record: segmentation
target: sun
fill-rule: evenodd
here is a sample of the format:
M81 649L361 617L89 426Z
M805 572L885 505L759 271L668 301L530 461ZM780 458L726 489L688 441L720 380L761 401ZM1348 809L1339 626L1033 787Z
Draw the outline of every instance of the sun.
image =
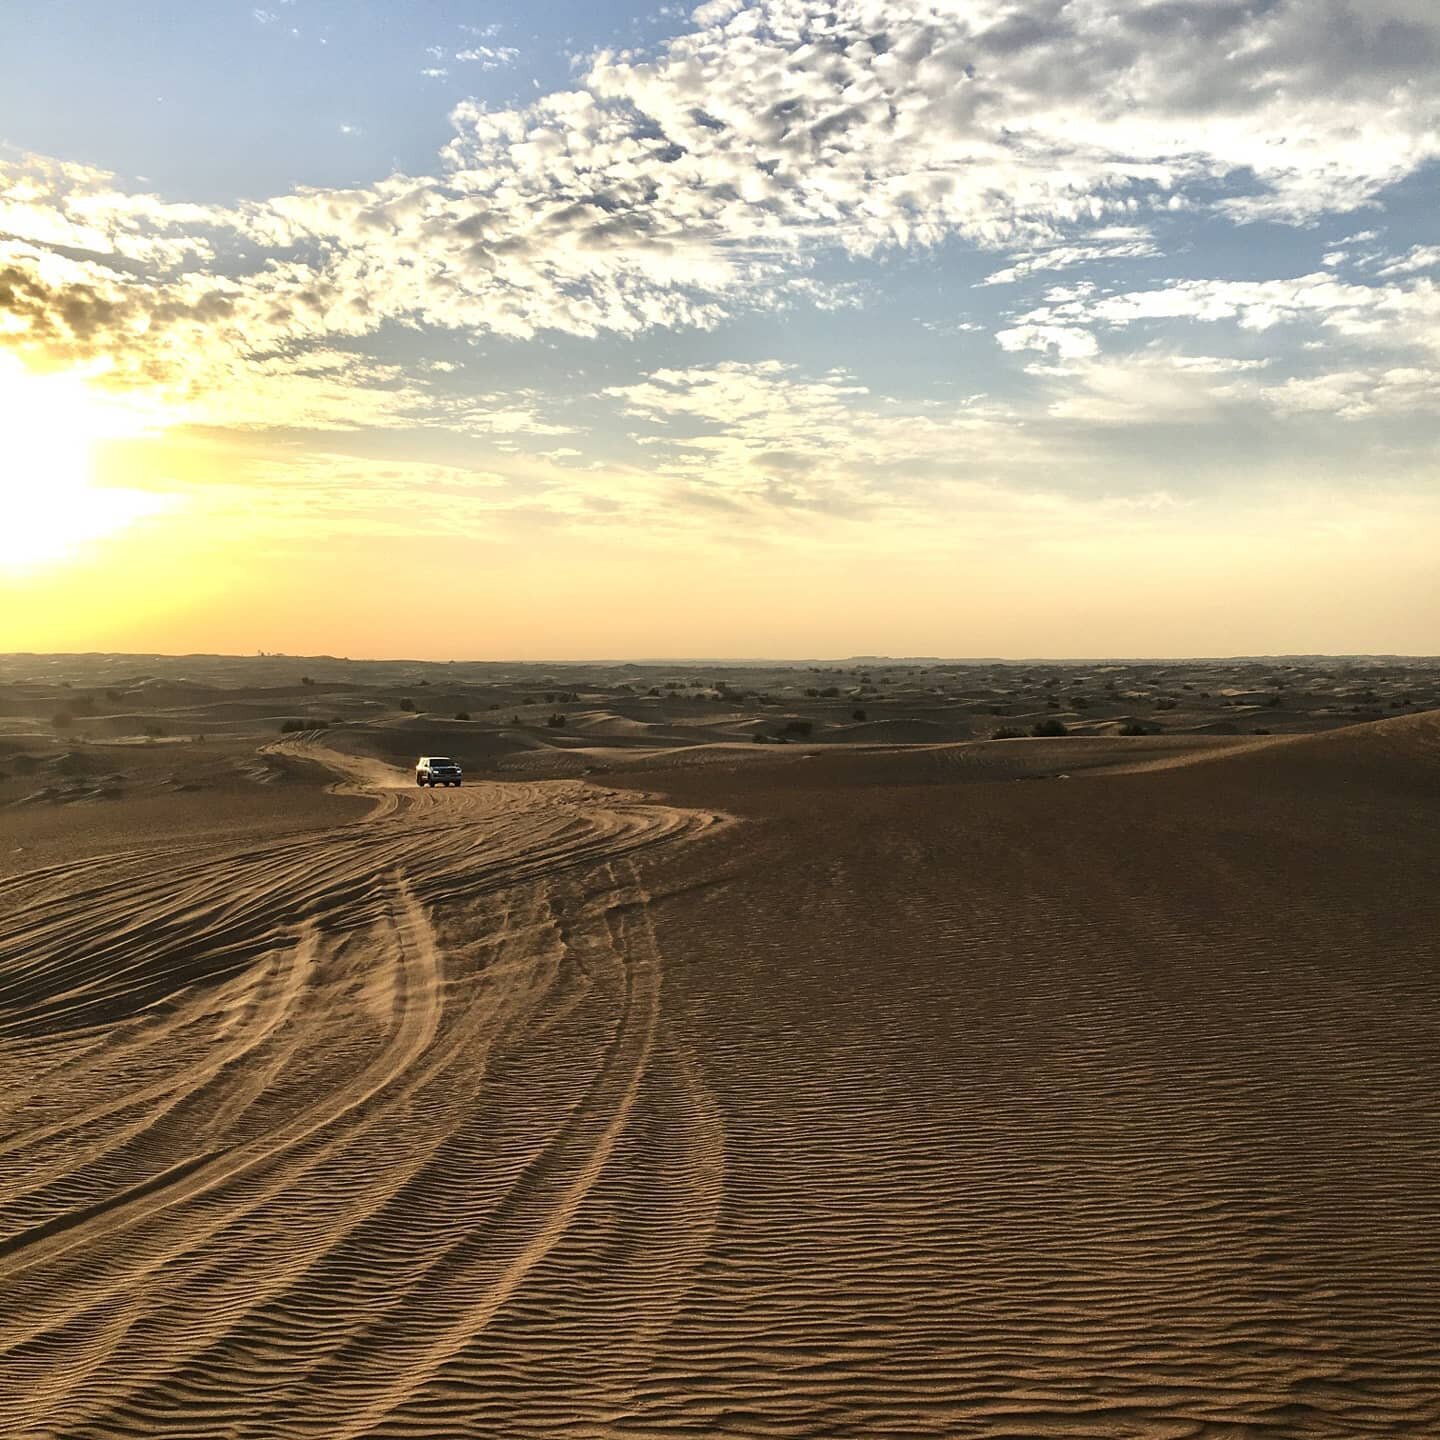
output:
M38 374L27 369L15 356L0 355L0 568L18 572L64 560L87 543L115 534L138 519L169 507L166 498L131 489L116 489L94 483L95 446L137 431L135 418L97 392L84 376L74 373Z

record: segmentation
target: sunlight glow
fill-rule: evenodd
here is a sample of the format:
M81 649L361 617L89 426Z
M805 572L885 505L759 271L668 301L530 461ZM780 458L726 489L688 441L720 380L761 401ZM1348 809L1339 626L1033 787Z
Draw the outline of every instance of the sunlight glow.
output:
M0 355L0 567L20 571L60 561L88 542L109 537L140 519L171 508L169 497L138 490L106 487L94 483L94 448L102 442L142 433L147 427L144 417L103 396L79 373L35 374L13 357Z

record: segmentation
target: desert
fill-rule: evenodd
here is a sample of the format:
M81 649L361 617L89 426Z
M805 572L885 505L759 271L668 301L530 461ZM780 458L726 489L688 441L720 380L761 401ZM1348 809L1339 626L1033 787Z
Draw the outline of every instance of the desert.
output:
M831 664L451 665L284 657L8 656L0 664L1 1431L18 1439L558 1436L1350 1437L1440 1430L1440 1130L1436 1118L1440 662L1394 659L976 664L874 657ZM416 786L415 758L443 752L465 767L461 789Z

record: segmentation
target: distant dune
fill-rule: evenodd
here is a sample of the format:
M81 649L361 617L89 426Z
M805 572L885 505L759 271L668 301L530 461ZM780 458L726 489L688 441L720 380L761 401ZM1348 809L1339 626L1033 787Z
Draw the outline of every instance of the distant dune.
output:
M574 703L507 697L485 726L386 706L353 688L324 695L330 724L278 733L308 694L177 696L208 739L74 740L63 750L14 704L0 767L0 1278L0 1435L7 1440L350 1440L983 1437L987 1440L1295 1440L1440 1435L1440 968L1440 712L1309 734L1093 736L954 743L917 717L831 724L828 741L753 744L733 707L622 696ZM454 753L473 767L463 790L419 790L409 769L417 753ZM274 706L261 736L245 713Z

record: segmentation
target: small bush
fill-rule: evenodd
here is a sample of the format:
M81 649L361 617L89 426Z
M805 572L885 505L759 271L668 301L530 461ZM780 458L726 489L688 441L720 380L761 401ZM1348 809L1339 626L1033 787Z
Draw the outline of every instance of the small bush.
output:
M301 682L302 686L309 687L314 687L316 683L315 678L308 676L301 676Z
M820 688L819 693L821 698L837 698L840 693L839 687L832 685Z
M813 721L799 719L791 719L786 721L782 727L781 735L802 738L810 736L813 731Z
M1083 695L1075 695L1069 698L1072 708L1081 709L1088 708L1090 704L1089 698Z
M1038 738L1056 738L1066 736L1069 730L1061 720L1052 718L1039 722L1032 727L1032 735Z
M820 692L818 688L814 687L806 687L803 694L808 698L818 698Z
M1166 697L1160 697L1155 702L1155 706L1157 710L1167 711L1176 709L1178 706L1178 701L1172 698Z
M992 732L991 739L996 740L1005 740L1023 738L1025 733L1023 730L1014 727L1002 726Z
M469 721L471 718L470 712L464 710L456 711L454 718L458 721Z
M552 728L559 728L564 727L567 723L567 717L562 713L558 712L554 712L547 719L547 725Z
M302 732L310 728L307 721L300 719L290 719L283 722L280 727L281 733L291 733Z
M142 728L145 735L152 738L157 738L162 736L166 733L163 726L154 722L148 722Z
M416 708L414 700L408 697L404 697L399 702L399 708L403 711L410 712L414 712Z
M1151 733L1150 728L1139 722L1128 722L1120 727L1119 734L1123 736L1144 736Z
M862 708L857 708L852 713L852 720L864 722L867 718L867 711Z

